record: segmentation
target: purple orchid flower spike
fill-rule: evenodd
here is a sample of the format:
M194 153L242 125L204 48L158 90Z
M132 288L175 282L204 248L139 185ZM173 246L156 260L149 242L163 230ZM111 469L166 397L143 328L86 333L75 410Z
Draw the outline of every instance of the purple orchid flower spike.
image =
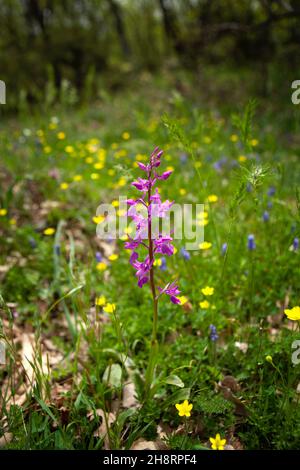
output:
M128 238L125 244L125 249L131 250L130 263L135 270L138 281L138 285L141 289L145 284L149 283L153 302L153 326L151 344L151 349L148 369L146 374L145 389L145 398L148 398L152 384L155 367L157 345L158 313L158 303L159 297L165 293L173 304L180 304L180 299L177 297L180 292L175 282L169 283L163 288L156 286L155 281L154 264L156 255L164 255L161 259L161 270L166 271L166 260L164 256L170 256L174 254L173 240L170 233L161 233L158 229L160 219L165 217L174 203L167 200L162 202L158 188L152 191L157 181L166 181L171 175L173 171L166 171L160 174L156 170L161 164L161 159L163 152L157 146L151 153L148 164L139 162L138 167L147 175L143 178L139 177L131 185L143 194L138 199L128 199L127 204L129 207L127 213L132 220L135 227L135 234L132 238ZM137 250L146 248L147 254L143 260L139 262L139 254ZM159 293L157 296L157 289Z

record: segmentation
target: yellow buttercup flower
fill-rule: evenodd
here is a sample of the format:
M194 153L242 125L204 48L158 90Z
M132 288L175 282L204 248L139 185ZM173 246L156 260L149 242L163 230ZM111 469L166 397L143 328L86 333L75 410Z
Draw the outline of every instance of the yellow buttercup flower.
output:
M239 162L243 163L243 162L247 161L247 157L243 155L240 155L238 158Z
M296 306L290 309L285 309L284 312L286 314L287 318L293 321L297 321L300 320L300 307L298 306Z
M206 286L206 287L201 289L201 292L206 296L210 296L214 294L214 288L212 287Z
M204 136L203 141L205 144L210 144L212 141L212 139L208 136Z
M115 170L113 169L109 169L108 172L109 177L110 176L114 176L115 174Z
M162 265L162 260L160 259L155 259L153 264L154 266L158 266L158 267Z
M107 264L103 262L99 262L98 264L97 262L96 268L97 270L102 271L106 270L107 268Z
M115 312L116 307L115 304L111 303L107 303L103 308L103 310L107 313L111 313Z
M201 211L203 212L199 212L196 217L199 219L204 219L208 217L208 212L206 211Z
M119 257L120 256L116 254L112 254L107 258L111 261L114 261L118 259Z
M191 415L191 411L193 407L193 404L189 404L188 400L183 400L185 401L180 404L176 404L175 406L178 411L179 416L182 417L187 416L185 417L190 417Z
M55 229L51 227L44 229L43 234L44 232L44 235L50 236L54 234L55 233Z
M130 133L128 132L123 132L122 137L124 140L129 140L130 138Z
M213 203L218 201L218 196L214 194L210 195L209 195L207 199L209 201L207 202Z
M60 140L64 140L66 136L64 132L60 132L57 134L57 138Z
M230 140L233 142L237 142L238 140L238 136L236 134L232 134L230 137Z
M15 218L11 218L9 221L9 224L13 226L16 225L17 222Z
M260 142L256 139L251 139L250 142L250 144L254 147L258 145L259 143Z
M181 188L179 190L180 195L186 195L187 191L185 190L187 189Z
M99 174L97 173L92 173L90 176L92 180L98 180L99 178Z
M199 305L201 309L208 309L210 305L210 303L206 300L199 302Z
M224 447L226 443L226 439L221 439L220 434L218 433L215 438L211 437L209 439L211 443L211 448L214 450L224 450Z
M174 171L174 167L172 166L168 166L166 169L166 171Z
M51 152L52 148L49 146L45 146L44 148L44 152L48 154Z
M94 168L98 170L103 169L104 165L102 162L97 162L94 164Z
M89 164L93 163L94 160L93 157L87 157L85 160L85 162Z
M113 200L111 204L112 204L113 207L119 207L119 201L117 200Z
M102 296L97 297L95 301L95 305L98 306L104 306L106 304L106 300L105 296L101 295Z
M76 182L78 182L82 180L82 175L74 175L73 180Z
M102 223L105 219L105 217L101 215L97 216L94 216L93 219L92 219L95 224L97 224Z
M0 210L0 216L4 216L7 215L7 209L3 208L1 209Z
M202 250L207 250L211 248L212 244L213 243L205 241L199 244L199 248Z
M68 145L65 147L65 151L70 154L73 153L74 149L74 147L70 145Z
M182 306L188 302L188 298L185 296L179 296L178 298L180 301L180 305L182 305Z
M198 220L197 223L198 226L203 227L207 225L208 225L209 222L208 219L201 219L203 220Z
M69 185L68 183L64 182L63 181L60 185L60 189L64 190L68 189Z

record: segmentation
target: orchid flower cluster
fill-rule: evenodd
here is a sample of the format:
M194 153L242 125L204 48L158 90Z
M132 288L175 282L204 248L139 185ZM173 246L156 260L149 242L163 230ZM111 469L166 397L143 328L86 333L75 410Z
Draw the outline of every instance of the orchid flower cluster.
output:
M156 256L160 254L170 256L174 254L174 248L171 235L161 233L159 226L159 221L166 217L173 203L167 200L162 203L158 188L152 191L157 181L168 179L173 171L166 171L161 174L157 173L157 169L160 165L163 151L156 147L152 152L148 165L138 162L140 169L146 173L145 179L140 177L131 184L142 194L136 199L128 199L127 204L129 207L127 214L132 220L135 226L135 233L134 237L129 237L125 244L125 248L131 250L130 263L136 271L136 276L138 280L138 286L141 287L150 281L153 298L157 301L156 287L154 283L153 267ZM179 304L181 300L177 297L180 292L175 281L167 284L164 288L158 287L159 295L164 294L168 295L174 304ZM148 253L143 260L139 260L138 248L145 247Z

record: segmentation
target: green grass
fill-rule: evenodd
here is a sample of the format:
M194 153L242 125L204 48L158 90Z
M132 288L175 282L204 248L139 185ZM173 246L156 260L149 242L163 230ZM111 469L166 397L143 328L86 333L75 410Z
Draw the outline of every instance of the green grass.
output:
M0 219L1 334L6 344L6 364L0 366L2 388L0 433L7 439L6 448L23 449L129 449L137 439L160 441L169 449L195 449L210 446L209 438L219 433L236 449L296 449L300 441L299 395L296 391L299 380L299 365L292 365L292 343L300 334L296 324L291 325L283 313L284 308L299 305L299 253L290 249L294 238L300 235L296 190L300 175L299 148L281 127L282 116L277 116L258 102L258 109L234 106L205 108L201 99L199 104L191 91L184 97L157 81L113 97L105 95L102 102L86 110L54 111L6 122L0 130L0 208L8 210ZM177 254L167 261L167 271L156 268L157 279L178 279L182 293L189 301L183 306L175 306L166 299L160 301L158 337L160 343L154 396L143 404L143 382L148 360L151 336L152 310L149 285L139 290L122 241L104 243L96 237L96 225L92 220L100 203L113 201L121 195L134 196L131 180L137 175L136 158L150 153L156 144L164 149L163 169L171 165L175 170L170 180L161 186L163 197L181 203L205 203L209 222L205 227L205 240L213 244L209 250L191 252L191 260L185 261L179 252L185 242L176 241ZM192 414L185 424L174 406L186 398L193 404ZM116 306L115 315L104 313L94 300L101 295ZM136 400L131 392L129 405L121 401L126 382L134 383ZM206 298L200 290L206 286L215 287L207 309L199 306ZM106 266L104 272L97 269L96 252L101 252ZM256 249L251 252L247 249L248 234L255 234ZM216 326L219 336L217 343L210 341L210 323ZM208 195L217 195L217 202L206 203ZM270 221L263 222L263 211L269 211ZM55 228L54 235L44 235L44 229ZM222 255L221 246L228 243L227 256ZM119 256L111 262L106 255L112 252ZM245 343L247 352L241 351L236 342ZM158 425L165 431L165 437L158 436ZM268 196L269 187L275 187L274 195ZM124 132L131 133L127 141L121 136ZM272 355L273 363L266 361L266 355ZM223 387L229 382L232 390Z

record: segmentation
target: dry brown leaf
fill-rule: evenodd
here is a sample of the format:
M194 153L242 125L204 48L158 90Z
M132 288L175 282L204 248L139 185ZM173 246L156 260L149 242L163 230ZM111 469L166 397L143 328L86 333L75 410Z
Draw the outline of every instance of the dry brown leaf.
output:
M139 438L138 440L133 443L130 449L131 450L159 450L159 448L156 442L152 441L148 441L143 439L144 438Z
M4 447L12 440L13 436L11 433L7 432L3 434L4 435L0 437L0 448L2 448Z
M126 382L123 388L123 395L122 406L125 408L131 408L136 407L138 406L138 402L136 396L136 391L135 384L132 382Z
M97 437L104 438L104 446L106 450L109 450L109 445L108 432L111 426L115 421L116 420L116 416L115 414L110 412L105 414L107 415L105 420L105 415L103 410L101 409L97 409L96 412L97 416L101 417L102 421L101 424L98 429L94 432L94 436ZM89 412L87 416L92 422L94 416L94 412Z
M30 363L30 362L34 362L34 349L33 347L34 337L33 333L26 333L24 332L22 336L22 344L21 361L27 377L30 383L32 383L34 378L34 371Z

